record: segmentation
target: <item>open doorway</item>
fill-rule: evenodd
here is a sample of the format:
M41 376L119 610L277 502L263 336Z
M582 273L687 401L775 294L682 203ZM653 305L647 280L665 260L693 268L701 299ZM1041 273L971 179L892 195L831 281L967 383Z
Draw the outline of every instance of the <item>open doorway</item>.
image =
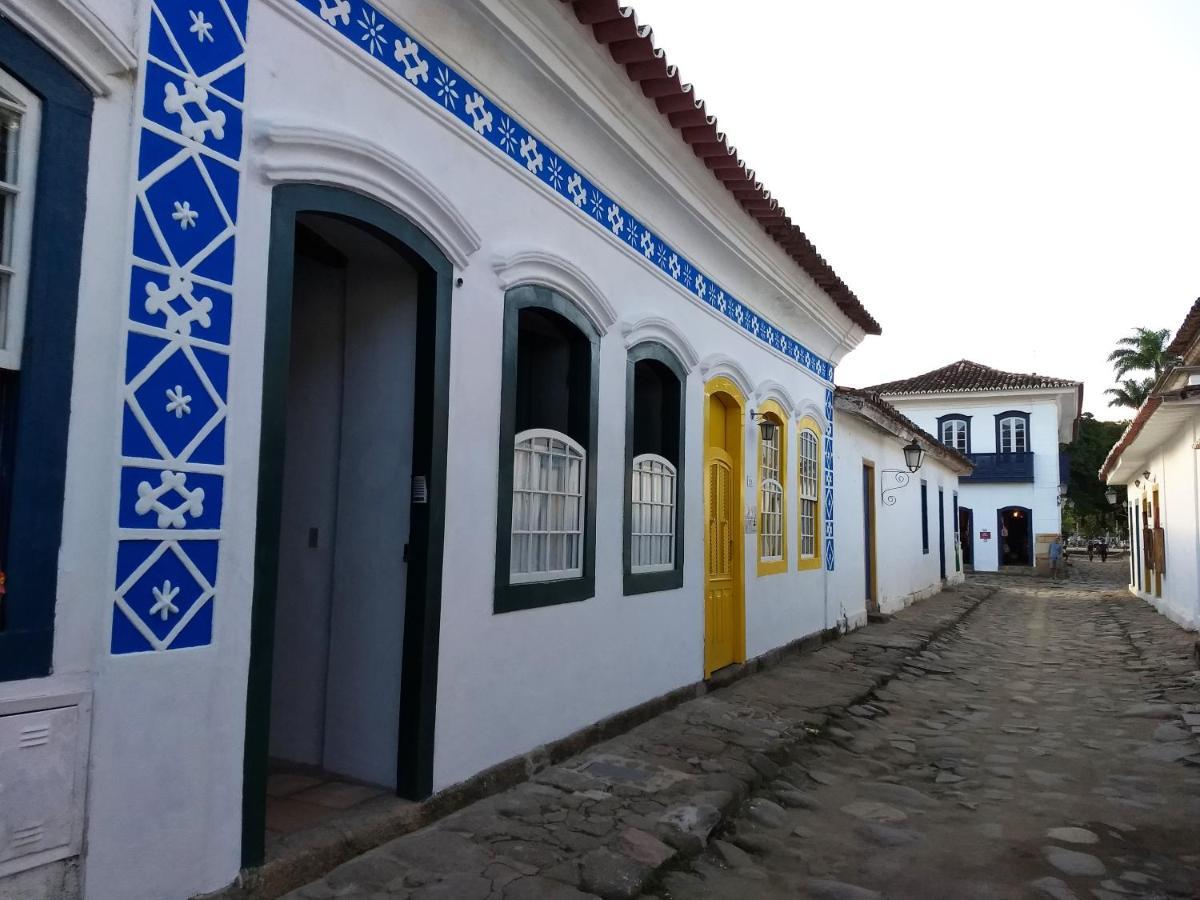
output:
M347 809L393 796L420 799L432 790L432 757L442 550L451 265L427 237L399 215L362 196L330 188L287 185L274 191L265 357L252 646L248 689L243 824L243 863L249 867L264 861L270 841L347 814Z
M997 529L999 537L998 546L999 566L1031 566L1033 562L1033 536L1030 509L1019 507L1007 507L997 511L998 521Z
M973 551L974 547L973 534L974 530L972 509L960 506L958 510L958 518L959 540L961 548L963 565L974 567Z

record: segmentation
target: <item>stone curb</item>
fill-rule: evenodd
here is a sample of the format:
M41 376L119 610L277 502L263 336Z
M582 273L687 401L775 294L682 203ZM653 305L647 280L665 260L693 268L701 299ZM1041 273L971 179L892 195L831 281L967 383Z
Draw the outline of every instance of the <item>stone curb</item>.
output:
M920 664L924 650L994 593L992 588L968 584L947 590L898 613L890 622L861 629L804 655L778 651L744 667L738 680L692 692L692 699L675 704L632 729L563 762L530 772L531 780L457 811L419 832L400 837L345 864L291 895L296 898L323 898L377 892L399 897L558 898L632 898L677 862L700 853L756 788L777 776L791 749L823 727L831 715L856 704L905 668ZM254 896L271 896L261 883L243 888Z

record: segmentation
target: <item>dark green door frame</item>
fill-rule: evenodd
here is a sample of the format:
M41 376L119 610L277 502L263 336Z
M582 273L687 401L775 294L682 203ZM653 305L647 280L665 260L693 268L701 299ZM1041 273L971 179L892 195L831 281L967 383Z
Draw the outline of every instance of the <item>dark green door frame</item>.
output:
M397 793L415 800L432 794L434 742L445 510L451 312L453 269L449 260L427 235L405 217L374 200L345 189L292 183L274 188L268 264L258 503L244 763L242 864L251 868L264 860L271 692L288 380L296 224L299 213L315 213L339 218L369 231L395 249L418 273L418 301L414 396L412 473L427 478L428 503L414 503L411 511L402 670Z

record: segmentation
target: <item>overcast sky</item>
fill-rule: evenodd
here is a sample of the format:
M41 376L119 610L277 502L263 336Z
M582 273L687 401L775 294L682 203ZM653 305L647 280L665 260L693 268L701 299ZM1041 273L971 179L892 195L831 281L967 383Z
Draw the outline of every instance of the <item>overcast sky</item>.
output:
M697 90L743 157L882 325L884 336L867 338L838 368L837 382L857 386L913 375L962 358L1013 371L1029 371L1085 381L1085 409L1102 418L1127 418L1131 413L1108 407L1103 391L1113 383L1106 357L1116 339L1138 326L1176 329L1200 291L1200 3L1195 0L1010 0L992 3L932 0L631 0L643 24L653 25L656 42Z

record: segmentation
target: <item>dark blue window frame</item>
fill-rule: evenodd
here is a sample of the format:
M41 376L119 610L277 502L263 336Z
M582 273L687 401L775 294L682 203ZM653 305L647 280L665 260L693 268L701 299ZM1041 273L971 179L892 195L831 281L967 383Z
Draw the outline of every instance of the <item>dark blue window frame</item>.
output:
M928 503L928 483L922 479L920 487L921 507L921 525L923 553L929 555L929 526Z
M85 86L52 54L7 20L0 19L0 65L41 100L41 117L21 371L9 375L11 433L5 435L12 448L11 493L8 506L8 540L2 549L7 564L3 622L0 626L0 682L46 676L51 670L59 549L61 540L67 443L93 98Z
M1026 446L1024 451L1011 451L1015 452L1032 452L1032 446L1030 424L1030 413L1018 410L1010 410L995 415L995 450L997 454L1006 452L1002 449L1001 438L1001 421L1010 418L1024 419L1025 431L1025 442Z
M965 424L966 440L966 449L962 452L970 453L972 445L971 426L971 416L961 414L953 413L937 417L937 437L939 441L944 443L942 440L942 429L943 423L950 421L961 421Z

